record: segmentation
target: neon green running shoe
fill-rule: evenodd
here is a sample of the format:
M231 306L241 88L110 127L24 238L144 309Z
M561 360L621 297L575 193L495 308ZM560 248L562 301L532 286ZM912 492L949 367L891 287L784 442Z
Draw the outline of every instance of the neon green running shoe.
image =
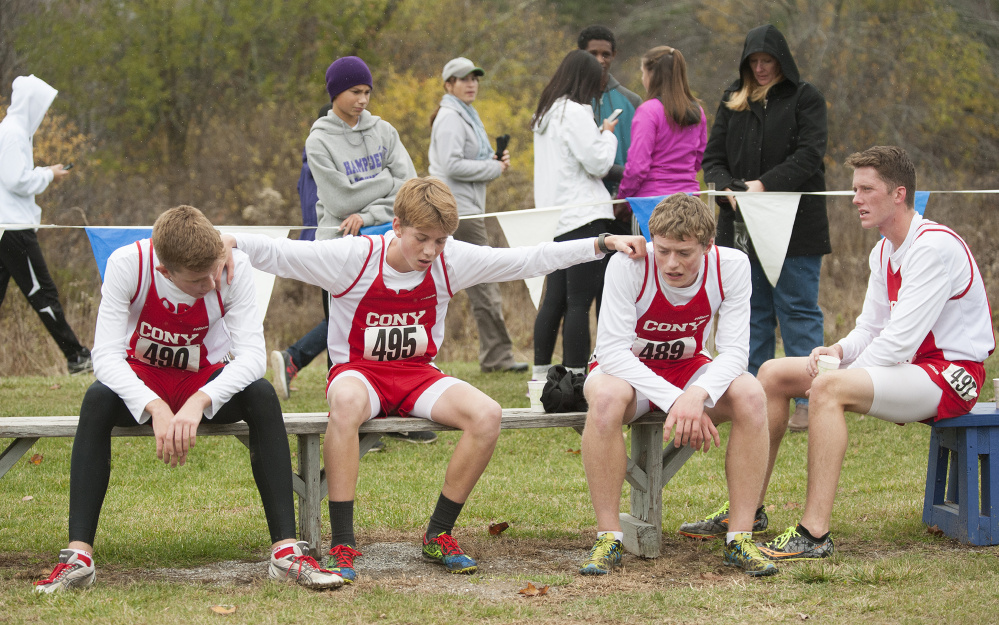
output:
M605 532L598 539L592 548L589 557L581 566L580 573L584 575L604 575L609 573L613 567L621 565L623 550L623 545L621 541L615 539L613 533Z
M727 500L719 509L704 519L697 521L683 523L678 530L680 534L688 537L705 540L716 538L723 538L729 530L729 503ZM762 505L756 511L752 529L754 533L766 531L768 525L768 517Z
M737 534L733 540L726 545L724 556L725 565L738 567L744 570L749 576L768 576L778 573L777 567L764 556L753 542L752 533L745 532Z
M465 554L451 535L443 532L430 540L424 536L422 554L427 558L443 564L450 573L462 573L471 574L477 570L477 564L475 560Z
M761 553L771 561L789 561L826 558L834 553L834 546L830 535L820 542L816 542L799 533L797 524L789 528L772 541L759 545Z

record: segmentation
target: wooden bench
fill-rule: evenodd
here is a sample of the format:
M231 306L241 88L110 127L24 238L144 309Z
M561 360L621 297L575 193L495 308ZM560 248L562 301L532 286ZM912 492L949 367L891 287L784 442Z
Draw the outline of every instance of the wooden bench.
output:
M646 558L658 557L661 551L662 515L662 489L694 452L690 447L674 448L671 443L663 447L663 424L666 414L652 411L632 423L632 454L628 461L626 478L631 486L631 514L620 514L625 537L624 544L629 551ZM327 429L327 413L286 413L284 417L287 433L298 437L298 472L293 474L293 487L299 498L299 525L301 538L314 547L321 547L321 505L327 494L325 473L321 466L322 451L320 437ZM0 438L14 439L0 455L0 479L28 451L39 438L75 436L78 416L0 418ZM581 433L585 422L585 412L551 414L533 413L526 409L505 409L503 413L501 429L568 427ZM360 454L364 455L386 432L443 431L454 429L425 419L388 417L370 420L361 427ZM202 424L197 431L199 436L233 435L247 445L248 429L244 422L226 425ZM111 436L152 436L151 425L115 429Z
M999 415L994 402L979 402L969 414L932 423L923 514L923 522L930 526L936 526L948 536L973 545L999 545Z

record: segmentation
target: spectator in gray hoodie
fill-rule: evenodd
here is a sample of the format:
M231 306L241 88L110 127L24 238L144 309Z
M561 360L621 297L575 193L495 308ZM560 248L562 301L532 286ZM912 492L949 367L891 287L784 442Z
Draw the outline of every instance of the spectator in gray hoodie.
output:
M472 104L477 96L479 79L485 72L466 57L458 57L446 63L442 75L445 93L431 121L432 131L429 152L429 173L443 180L455 196L459 215L479 215L485 213L486 184L500 176L509 166L509 152L505 149L501 155L495 154L483 124ZM497 283L484 283L466 289L476 321L479 337L479 362L482 371L527 371L527 362L515 362L510 337L503 318L501 294ZM463 219L454 234L455 239L479 245L489 245L484 219Z
M415 168L395 129L387 122L367 111L373 81L368 67L359 57L349 56L335 60L326 71L326 83L332 106L330 113L314 123L306 143L308 163L317 184L318 199L316 206L318 221L317 240L328 239L347 234L358 234L360 228L390 222L393 216L393 204L396 193L405 181L416 176Z

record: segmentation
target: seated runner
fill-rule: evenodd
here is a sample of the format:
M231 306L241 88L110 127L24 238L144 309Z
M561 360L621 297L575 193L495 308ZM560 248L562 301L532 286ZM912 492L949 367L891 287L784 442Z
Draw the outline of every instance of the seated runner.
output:
M752 540L757 497L764 479L763 458L767 457L764 393L758 382L746 372L749 344L750 285L748 257L740 251L713 245L715 226L714 211L698 199L677 192L661 201L648 221L654 251L644 259L612 258L607 270L595 352L596 363L583 387L589 405L582 443L583 463L597 520L597 540L580 571L584 575L604 575L621 562L623 536L619 518L620 498L628 461L620 427L657 407L668 411L665 435L675 426L675 444L708 450L712 441L721 446L715 423L732 422L726 458L726 472L732 508L731 525L726 532L725 564L740 567L753 577L775 574L778 569L761 555ZM719 315L715 343L718 355L712 360L704 345L715 312Z
M788 422L789 399L810 392L807 501L800 522L760 549L772 561L825 558L835 551L830 531L832 509L848 440L844 411L866 414L897 424L964 415L973 407L980 393L985 374L982 362L994 351L995 343L988 300L980 272L967 244L949 228L924 219L914 211L915 168L903 149L892 146L877 146L850 156L845 163L853 169L853 197L863 229L876 228L883 236L870 253L870 276L865 301L854 330L834 345L816 347L808 357L773 359L762 366L758 375L767 395L771 440L768 479ZM825 355L841 359L840 368L818 375L818 358Z
M183 465L194 446L199 423L248 423L250 464L262 501L272 542L268 573L271 578L293 581L308 588L334 588L343 584L342 577L320 567L308 554L308 543L297 542L292 490L291 460L280 404L272 386L261 378L266 369L263 329L257 318L253 280L245 255L234 258L240 272L230 285L217 282L225 251L218 233L200 210L184 205L165 211L154 223L152 237L116 250L108 261L97 320L93 356L96 380L85 393L73 446L70 479L69 544L49 578L35 583L35 592L48 593L93 585L96 576L93 549L98 520L110 479L112 428L151 423L155 435L157 457L172 467Z
M444 325L448 304L455 293L474 284L536 277L575 264L599 259L613 249L637 258L645 254L645 241L640 237L603 235L593 238L514 249L497 249L460 242L450 237L459 224L455 198L443 182L430 177L407 180L395 197L393 229L384 235L306 242L244 234L223 239L246 253L255 268L320 286L331 294L328 345L333 363L326 392L330 411L324 447L332 538L329 567L348 582L355 580L354 558L359 556L353 525L354 502L359 466L358 430L361 424L377 416L391 414L431 420L463 430L445 473L444 485L422 541L422 553L454 573L474 573L477 563L463 552L451 534L458 515L492 455L500 432L501 409L498 403L469 384L440 372L432 363L444 336Z

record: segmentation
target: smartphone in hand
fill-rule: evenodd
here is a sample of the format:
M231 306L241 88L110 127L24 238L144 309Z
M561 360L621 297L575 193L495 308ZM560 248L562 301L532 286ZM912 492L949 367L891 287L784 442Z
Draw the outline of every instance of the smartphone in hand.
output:
M611 114L606 120L607 121L612 122L616 120L621 114L624 110L619 108L614 110Z
M496 138L496 159L502 159L503 154L509 144L510 136L509 134L505 134L500 136Z
M74 164L71 162L63 166L63 170L66 171L67 171L73 168Z

